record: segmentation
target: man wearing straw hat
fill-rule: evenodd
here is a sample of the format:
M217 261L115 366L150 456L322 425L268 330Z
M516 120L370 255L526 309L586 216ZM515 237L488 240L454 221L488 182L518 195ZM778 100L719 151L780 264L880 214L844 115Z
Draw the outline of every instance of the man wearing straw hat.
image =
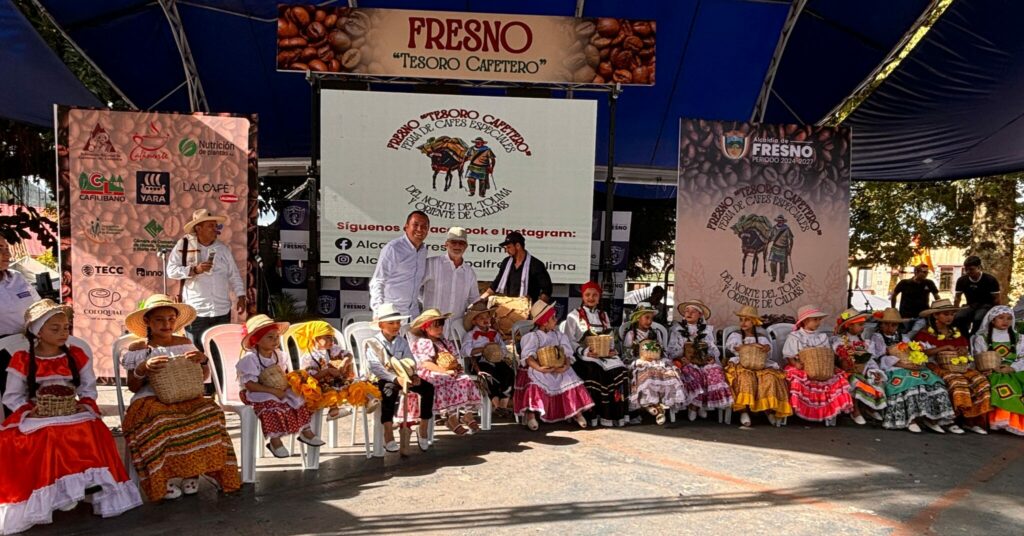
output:
M451 314L454 320L460 320L468 307L478 300L480 295L475 270L463 258L468 245L466 229L460 227L451 227L448 231L445 247L448 254L431 257L426 262L426 274L423 281L421 299L423 309L437 309L444 313Z
M166 271L168 278L181 280L181 302L191 306L196 310L197 318L186 330L195 345L201 345L201 337L206 330L215 326L230 323L232 308L231 293L235 296L235 308L240 315L246 311L246 296L242 279L230 247L217 239L219 226L227 221L226 217L211 214L207 209L199 209L194 212L191 220L184 225L185 236L177 242L168 257Z

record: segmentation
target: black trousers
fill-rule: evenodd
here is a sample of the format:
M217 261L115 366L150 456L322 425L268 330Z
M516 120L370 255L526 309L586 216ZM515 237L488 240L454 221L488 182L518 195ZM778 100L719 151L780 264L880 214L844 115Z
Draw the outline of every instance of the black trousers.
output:
M392 421L396 413L398 403L401 392L400 386L395 383L389 382L385 380L378 380L377 385L382 394L380 422L383 424ZM409 390L418 394L420 399L420 417L422 421L427 421L433 417L434 389L433 385L421 379L419 385L410 385Z
M491 363L485 360L481 360L478 365L481 371L489 375L484 377L487 384L489 395L501 399L510 398L514 384L516 371L504 361L496 363Z
M13 356L4 349L0 349L0 395L2 395L6 387L7 373L7 369ZM0 405L0 416L5 418L14 410L8 410L6 406Z
M185 329L188 336L196 347L202 351L202 335L210 328L231 323L231 314L229 314L213 317L198 317L188 326ZM213 362L217 372L218 377L221 381L226 383L222 364L218 348L213 347L211 351L212 355L208 356ZM206 396L214 394L214 389L212 383L206 385Z

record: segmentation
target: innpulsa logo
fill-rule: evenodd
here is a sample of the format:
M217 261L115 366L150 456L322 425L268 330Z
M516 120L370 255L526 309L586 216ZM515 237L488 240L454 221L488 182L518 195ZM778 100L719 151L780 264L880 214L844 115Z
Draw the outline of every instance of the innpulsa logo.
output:
M205 156L233 156L237 150L237 146L230 141L218 139L214 140L195 139L187 137L180 140L178 146L179 153L184 156L190 158L196 155Z

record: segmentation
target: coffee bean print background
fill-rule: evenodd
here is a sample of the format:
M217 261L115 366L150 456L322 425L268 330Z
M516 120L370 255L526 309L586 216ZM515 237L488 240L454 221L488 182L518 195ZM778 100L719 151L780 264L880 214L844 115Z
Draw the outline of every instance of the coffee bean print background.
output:
M677 214L675 300L700 299L709 305L724 326L733 322L730 313L746 303L758 307L762 314L793 314L800 305L815 304L834 315L846 308L849 212L850 129L802 125L774 125L682 119L680 125ZM791 240L777 220L780 215L791 234Z
M560 83L588 85L619 84L651 85L655 83L656 51L656 25L654 21L621 19L608 17L581 19L570 17L555 17L351 8L343 6L278 5L276 67L286 71L307 71L353 75ZM483 48L486 38L476 39L471 34L494 35L498 50ZM438 38L428 48L428 35Z
M93 350L96 375L111 378L113 369L110 352L112 344L124 331L123 318L150 294L163 292L163 264L156 250L171 247L183 234L183 228L196 209L205 208L215 214L229 216L218 239L230 245L245 282L250 303L254 303L254 268L247 251L256 251L257 189L256 117L223 114L173 114L58 108L58 200L60 208L62 299L74 307L73 334L87 341ZM178 281L168 279L167 292L174 297L178 291Z

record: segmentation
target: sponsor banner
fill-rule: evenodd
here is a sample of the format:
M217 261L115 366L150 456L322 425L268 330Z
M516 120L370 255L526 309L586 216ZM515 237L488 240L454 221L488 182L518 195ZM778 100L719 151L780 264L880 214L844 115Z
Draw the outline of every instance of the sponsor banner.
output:
M448 226L463 226L470 235L467 257L481 278L493 278L505 253L498 245L508 231L517 230L525 236L527 250L546 263L554 283L575 283L587 278L590 269L595 123L595 101L479 97L375 92L325 91L322 97L322 191L324 211L321 226L322 275L365 278L372 275L381 247L401 234L408 213L417 209L430 215L431 231L426 243L431 255L440 254Z
M248 251L255 251L256 191L250 187L256 180L255 146L256 118L230 115L192 115L81 109L57 107L58 197L60 208L62 299L75 308L74 333L89 342L95 357L94 367L98 376L112 376L111 345L123 332L123 318L150 294L166 292L173 295L179 290L178 281L164 279L165 255L181 254L170 250L179 239L194 210L203 208L229 219L221 228L219 239L231 246L238 268L246 273L248 288L252 289L254 267L249 262Z
M278 5L277 64L279 70L338 73L350 76L396 77L593 85L613 84L654 85L655 79L656 22L648 20L633 20L604 17L596 18L354 8L342 6Z
M278 217L278 221L280 232L280 260L285 261L308 261L309 221L308 200L292 200L285 205ZM305 283L301 286L305 289Z
M834 315L846 308L849 212L850 129L795 125L772 125L683 119L681 123L676 235L675 300L700 299L709 305L720 322L728 322L728 314L742 305L756 306L762 314L774 313L792 315L800 305L813 304Z

